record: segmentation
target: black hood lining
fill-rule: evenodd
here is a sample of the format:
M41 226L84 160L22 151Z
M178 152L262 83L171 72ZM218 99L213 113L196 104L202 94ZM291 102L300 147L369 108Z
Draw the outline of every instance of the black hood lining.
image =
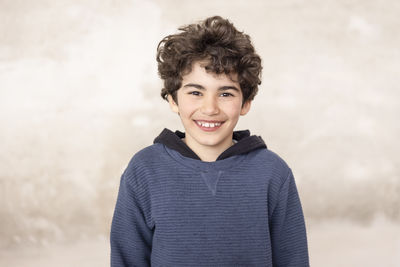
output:
M218 156L217 160L221 160L236 155L244 154L257 149L263 148L267 148L266 144L260 136L250 135L250 130L244 130L240 131L233 131L233 139L237 141L234 145L231 146ZM185 138L185 133L178 130L174 132L166 128L154 139L154 143L159 143L163 144L169 148L175 150L184 156L195 159L201 160L196 153L180 139Z

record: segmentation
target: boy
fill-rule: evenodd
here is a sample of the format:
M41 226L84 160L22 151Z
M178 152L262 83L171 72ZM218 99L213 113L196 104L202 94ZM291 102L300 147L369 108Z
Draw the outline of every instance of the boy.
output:
M160 43L157 51L158 71L165 84L160 95L169 102L172 111L180 116L186 133L164 129L152 145L138 152L132 159L122 176L117 203L115 208L111 231L111 266L166 266L170 267L185 266L291 266L296 267L309 266L306 232L301 205L291 170L282 159L267 148L261 137L250 135L249 131L233 131L240 116L247 113L260 84L261 59L255 52L248 35L238 31L229 21L217 16L208 18L200 23L182 27L180 33L167 36Z

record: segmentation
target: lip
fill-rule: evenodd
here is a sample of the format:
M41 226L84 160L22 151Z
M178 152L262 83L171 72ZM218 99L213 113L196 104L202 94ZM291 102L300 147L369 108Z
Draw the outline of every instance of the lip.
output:
M211 120L205 120L197 119L199 120L194 120L195 122L199 121L197 122L201 122L216 123L222 123L225 121Z
M194 120L194 122L197 126L198 127L202 130L206 132L212 132L216 131L223 125L224 121L208 120ZM204 127L198 124L197 122L215 123L221 123L221 125L215 127L209 128L211 127Z

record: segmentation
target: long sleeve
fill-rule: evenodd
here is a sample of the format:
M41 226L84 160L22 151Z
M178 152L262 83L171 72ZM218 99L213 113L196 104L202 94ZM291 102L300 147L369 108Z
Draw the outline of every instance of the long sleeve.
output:
M128 267L136 266L141 267L150 266L150 260L153 232L148 223L149 219L146 215L149 207L150 200L146 198L146 192L132 175L128 175L126 170L121 178L120 186L112 223L110 238L111 250L111 267Z
M305 224L303 213L298 193L292 171L290 170L288 175L281 187L279 193L277 203L272 213L272 217L270 223L270 230L272 247L273 263L273 267L304 267L309 266L309 262L308 249Z

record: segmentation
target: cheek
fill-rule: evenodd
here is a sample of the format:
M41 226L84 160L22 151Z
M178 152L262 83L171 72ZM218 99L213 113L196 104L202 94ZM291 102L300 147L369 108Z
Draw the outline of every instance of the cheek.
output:
M180 115L185 118L189 117L194 113L196 109L195 109L194 105L190 105L190 103L185 102L185 104L184 104L179 107Z
M235 117L240 116L241 108L241 104L238 100L237 102L232 102L227 104L224 108L225 113L230 117Z

